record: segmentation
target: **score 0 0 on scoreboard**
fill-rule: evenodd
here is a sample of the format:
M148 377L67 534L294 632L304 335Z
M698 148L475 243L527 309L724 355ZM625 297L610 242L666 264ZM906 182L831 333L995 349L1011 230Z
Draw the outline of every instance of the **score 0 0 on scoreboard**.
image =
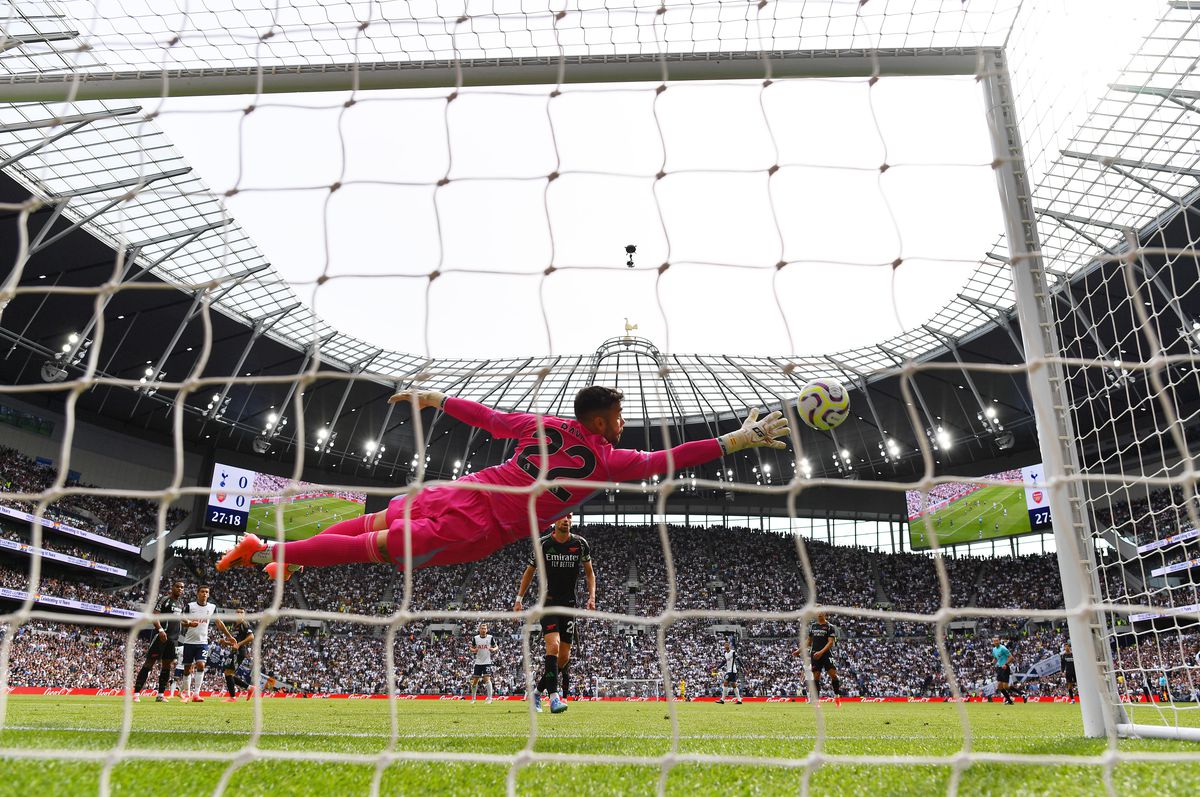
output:
M214 468L206 513L206 524L211 527L236 531L246 531L250 504L249 494L254 488L256 472L217 463Z

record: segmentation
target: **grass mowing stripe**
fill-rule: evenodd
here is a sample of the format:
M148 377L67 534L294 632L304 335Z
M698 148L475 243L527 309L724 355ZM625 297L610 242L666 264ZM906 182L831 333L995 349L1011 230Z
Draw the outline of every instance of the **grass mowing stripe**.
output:
M396 757L442 759L385 764L381 793L428 794L503 794L505 778L528 738L530 719L525 704L482 706L456 702L316 701L263 701L262 756L234 772L229 795L288 795L366 794L390 738L389 710L396 709L401 726ZM822 711L827 730L823 753L843 759L821 763L811 777L813 795L922 795L945 792L951 768L943 764L963 752L959 707L942 704L850 704ZM677 705L679 758L668 766L668 794L795 794L799 789L802 764L815 747L816 717L810 704ZM567 715L538 717L537 753L568 757L519 767L518 794L578 790L595 795L652 793L672 744L667 706L660 703L573 703ZM1073 797L1103 793L1105 740L1082 739L1078 707L1064 704L995 705L971 704L963 707L971 724L975 754L962 774L961 795L1038 794ZM128 755L148 760L122 760L113 770L114 796L156 793L166 788L171 795L211 794L217 780L250 739L253 704L150 704L135 705ZM0 794L96 794L100 764L65 760L74 749L101 758L113 749L124 708L121 698L51 698L11 696L0 746L49 757L8 759ZM1163 761L1117 762L1113 774L1118 793L1200 793L1200 758L1195 744L1157 740L1121 740L1117 748L1128 754L1197 757L1197 764ZM646 764L596 765L584 756L622 757ZM496 764L463 763L469 755L485 756ZM342 763L313 762L324 755ZM204 764L198 757L216 757L223 760ZM1028 756L1043 757L1032 766Z

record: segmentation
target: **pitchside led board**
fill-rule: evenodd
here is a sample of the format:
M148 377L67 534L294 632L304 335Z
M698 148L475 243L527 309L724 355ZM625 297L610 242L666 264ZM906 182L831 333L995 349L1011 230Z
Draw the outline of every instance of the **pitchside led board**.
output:
M217 463L214 468L205 519L208 526L215 528L243 532L247 529L251 498L246 493L253 491L257 472Z
M1050 512L1041 464L985 476L981 478L1005 483L988 485L965 482L939 485L932 489L926 498L926 505L922 506L922 493L915 491L906 491L911 548L915 550L931 547L927 528L931 525L940 546L954 545L1020 535L1048 529L1050 525Z

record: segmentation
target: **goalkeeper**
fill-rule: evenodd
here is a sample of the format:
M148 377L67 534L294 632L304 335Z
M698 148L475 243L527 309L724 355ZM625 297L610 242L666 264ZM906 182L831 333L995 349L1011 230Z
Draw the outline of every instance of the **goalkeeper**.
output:
M217 570L263 563L274 578L277 559L291 566L283 575L286 580L294 566L328 566L366 562L390 562L403 568L408 538L413 569L481 560L502 547L530 536L529 529L540 530L566 515L600 490L587 485L554 483L561 478L589 482L639 481L669 471L686 469L750 447L786 448L787 422L778 410L759 420L757 410L752 410L740 429L716 438L683 443L667 451L647 452L615 448L624 427L621 391L594 385L577 392L573 420L541 415L542 434L539 438L539 415L500 412L474 402L431 391L402 391L392 396L389 402L413 402L419 408L436 408L493 436L518 440L514 457L503 463L460 478L451 485L426 487L414 495L393 498L387 510L338 522L311 538L269 546L249 533L217 563ZM551 484L536 494L530 514L530 488L544 471L545 477ZM466 488L464 484L494 485L515 490L506 492Z

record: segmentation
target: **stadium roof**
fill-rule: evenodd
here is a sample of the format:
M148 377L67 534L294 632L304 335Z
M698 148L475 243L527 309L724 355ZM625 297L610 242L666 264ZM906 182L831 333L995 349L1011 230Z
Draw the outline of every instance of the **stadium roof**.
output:
M1196 148L1200 87L1191 66L1200 54L1195 6L1177 1L1160 5L1161 17L1139 27L1142 8L1087 12L1115 14L1124 37L1150 30L1123 67L1073 105L1062 100L1078 87L1071 76L1045 67L1091 56L1095 42L1055 38L1063 21L1037 3L1002 2L981 12L973 4L918 2L900 12L894 3L768 3L761 7L708 3L585 7L564 15L503 9L478 14L442 4L376 3L371 20L355 19L349 3L312 1L252 8L245 3L213 4L183 15L164 15L149 3L123 2L123 16L101 15L90 2L0 4L5 39L0 60L0 98L92 75L85 87L174 69L178 87L191 75L337 71L338 65L494 58L652 58L667 52L680 64L699 53L758 53L762 48L815 54L846 48L909 48L936 52L1006 45L1012 67L1048 271L1067 280L1123 246L1129 227L1146 237L1193 202L1200 158ZM584 354L500 360L433 360L410 352L385 350L337 330L320 319L273 267L156 125L150 108L119 100L79 100L71 103L26 101L0 105L0 150L5 171L54 207L55 217L75 223L115 249L127 246L135 266L186 290L212 283L216 307L238 321L261 324L269 338L300 351L319 350L320 360L391 384L429 373L426 384L505 406L552 410L577 388L595 379L618 383L650 418L711 416L790 395L810 377L874 378L906 360L945 355L948 341L962 342L992 329L1010 313L1013 301L1003 237L980 260L960 294L925 323L878 345L816 357L719 357L657 352L649 343L632 350L618 342Z

